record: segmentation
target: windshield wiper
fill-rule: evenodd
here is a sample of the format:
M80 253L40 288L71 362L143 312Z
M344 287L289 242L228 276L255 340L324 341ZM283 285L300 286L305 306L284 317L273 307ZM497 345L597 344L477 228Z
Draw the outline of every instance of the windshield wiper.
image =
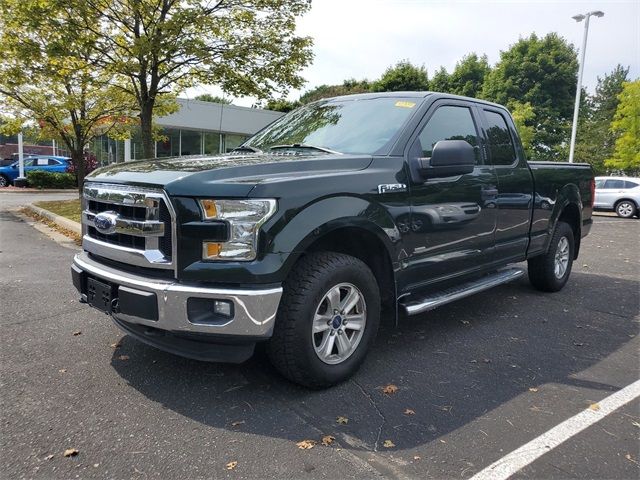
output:
M329 149L322 147L307 144L296 143L292 144L275 145L268 148L271 150L282 149L307 149L314 150L326 153L335 154L340 154L340 152Z
M250 146L240 146L238 147L233 149L230 153L237 152L247 152L258 153L262 153L262 151L254 147Z

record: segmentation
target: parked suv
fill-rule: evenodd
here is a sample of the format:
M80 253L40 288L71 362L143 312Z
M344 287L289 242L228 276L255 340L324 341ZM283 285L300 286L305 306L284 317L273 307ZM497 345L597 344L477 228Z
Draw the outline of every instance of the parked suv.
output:
M632 177L596 177L596 187L594 209L601 210L615 211L618 216L624 218L629 218L640 214L640 178Z
M24 159L24 166L25 176L29 171L40 170L63 173L67 171L70 159L68 157L54 156L39 156L30 156ZM0 167L0 187L6 187L12 185L13 181L19 176L19 162L17 161L9 165Z
M382 310L411 318L452 301L519 278L526 272L514 264L527 260L529 280L538 289L554 293L565 286L584 237L590 230L594 181L589 164L527 162L512 117L503 106L474 99L427 92L361 94L322 100L289 112L227 155L120 163L90 173L84 186L83 250L73 261L72 277L82 301L107 314L128 334L160 349L199 360L241 362L252 356L256 342L266 342L271 361L286 378L316 389L345 380L362 364L376 337Z

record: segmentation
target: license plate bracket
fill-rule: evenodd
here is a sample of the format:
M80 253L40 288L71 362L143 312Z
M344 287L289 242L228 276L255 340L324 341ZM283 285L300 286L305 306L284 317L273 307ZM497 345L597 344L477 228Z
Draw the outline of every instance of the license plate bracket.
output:
M90 277L87 280L87 303L91 306L105 313L111 313L112 289L111 285L99 281Z

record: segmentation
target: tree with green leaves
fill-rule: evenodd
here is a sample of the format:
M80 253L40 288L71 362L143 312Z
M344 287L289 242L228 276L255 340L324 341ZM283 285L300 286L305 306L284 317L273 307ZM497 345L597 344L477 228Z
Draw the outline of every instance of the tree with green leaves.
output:
M618 97L619 101L613 121L611 124L611 130L618 136L615 142L613 155L604 162L606 166L615 170L630 174L636 174L640 173L640 80L634 80L636 81L624 83L622 91Z
M375 92L402 91L424 91L429 90L429 83L427 71L424 66L415 66L408 60L402 60L394 66L390 67L382 74L381 78L372 84L371 90Z
M38 122L42 138L53 138L61 142L70 153L80 188L85 175L85 150L92 138L117 128L124 128L130 122L133 105L114 81L111 75L98 68L101 53L96 35L80 26L74 21L77 16L98 22L82 0L0 0L1 31L0 36L0 95L4 110L11 114L11 121L3 125L3 130L15 133L31 123Z
M450 76L444 66L441 66L434 74L429 82L430 89L435 92L447 93L451 92L452 88L451 83Z
M272 97L274 93L286 93L290 87L299 88L304 82L298 71L311 62L311 38L295 35L296 19L309 10L311 0L231 0L204 2L193 0L85 0L86 6L94 12L92 16L76 18L80 26L97 37L103 61L101 67L115 76L127 80L122 90L137 102L140 119L141 137L144 157L152 157L154 153L154 138L153 117L174 111L177 107L175 96L187 88L199 85L218 85L225 93L236 96ZM95 15L99 16L99 21L92 20Z
M194 97L195 100L201 101L228 105L232 103L232 100L228 98L215 95L208 93L204 93Z
M535 117L534 107L528 102L524 103L516 101L513 101L509 106L514 122L518 131L525 154L528 159L532 158L533 153L532 148L532 144L535 134L535 130L531 123Z
M599 77L594 96L587 96L584 91L579 113L579 120L576 143L576 160L591 164L596 174L606 174L606 167L604 161L612 156L617 133L610 128L619 102L618 97L622 91L623 85L628 79L629 67L625 68L618 64L614 69L603 77Z
M531 147L534 160L567 160L565 154L569 140L578 69L577 53L574 47L556 33L551 33L541 38L533 34L526 38L522 38L507 50L502 52L499 61L486 77L482 91L482 97L508 106L512 101L529 102L533 107L535 116L528 124L535 129Z
M471 97L477 97L481 94L484 82L491 69L486 54L480 57L474 52L463 57L457 64L450 76L449 82L450 86L449 92L454 94Z
M279 99L269 99L264 107L269 110L287 113L302 105L299 101L290 101L285 98Z
M346 79L342 84L336 85L328 85L324 84L314 88L306 92L299 98L299 103L304 104L309 103L324 98L328 98L338 96L369 92L371 89L371 83L367 80Z

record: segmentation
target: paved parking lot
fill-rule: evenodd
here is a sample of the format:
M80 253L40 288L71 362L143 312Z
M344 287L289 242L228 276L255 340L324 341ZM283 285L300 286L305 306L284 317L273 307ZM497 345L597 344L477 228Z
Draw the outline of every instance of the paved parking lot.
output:
M78 303L68 275L73 249L60 245L8 212L0 212L0 299L2 307L0 472L3 478L468 478L588 407L597 410L599 402L639 379L640 221L598 215L567 288L556 294L541 294L530 287L526 279L475 296L417 318L384 327L366 363L353 380L324 392L309 391L283 381L260 354L241 366L200 363L163 353L122 335L108 318ZM640 402L636 398L518 471L515 478L637 478L639 474ZM302 450L295 443L308 439L318 442L313 449ZM384 394L381 388L391 383L399 387L395 394ZM63 451L75 447L79 454L65 459ZM323 435L336 438L330 446L321 445ZM336 417L346 417L347 423L337 424ZM232 470L226 470L228 462L238 462Z

